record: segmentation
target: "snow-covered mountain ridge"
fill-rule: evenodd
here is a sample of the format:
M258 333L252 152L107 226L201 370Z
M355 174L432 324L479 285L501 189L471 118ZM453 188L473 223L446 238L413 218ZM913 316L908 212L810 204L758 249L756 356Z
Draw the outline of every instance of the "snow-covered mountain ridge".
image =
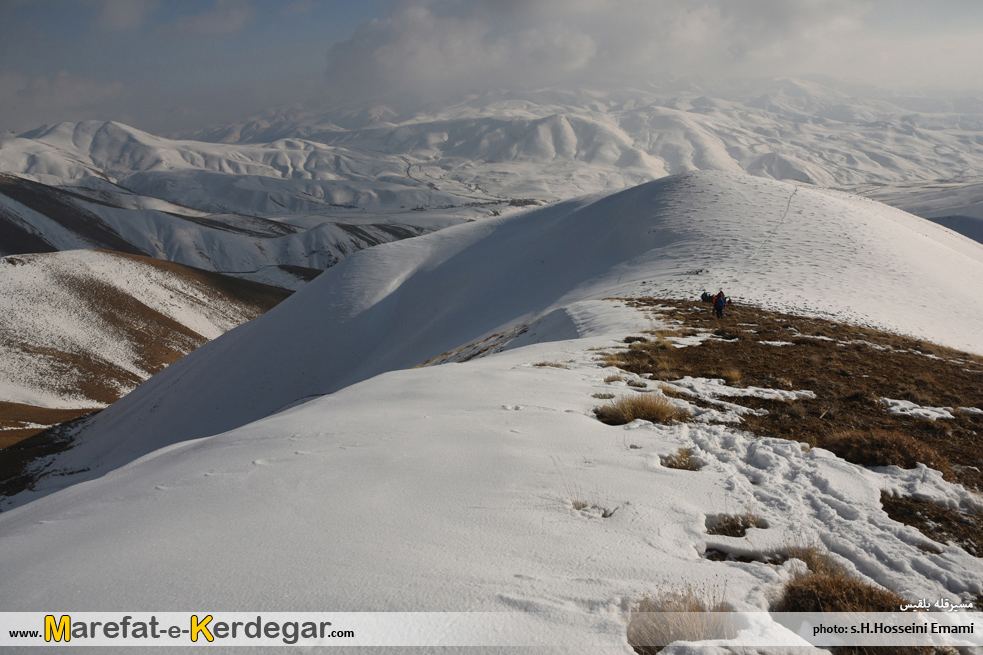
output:
M884 205L852 196L729 173L695 173L669 178L615 194L561 203L522 214L453 227L423 237L379 246L347 258L268 314L197 350L100 414L84 430L62 465L75 470L89 467L91 477L172 443L227 431L306 398L328 394L384 372L411 367L476 341L527 325L513 347L534 342L541 331L554 340L591 332L592 318L580 314L577 302L626 294L695 297L704 289L722 288L740 300L782 310L834 316L847 321L887 328L978 353L982 352L975 300L983 291L983 246L942 228Z
M953 181L940 181L933 183L923 183L876 185L856 190L867 196L932 221L983 244L983 183L972 183Z

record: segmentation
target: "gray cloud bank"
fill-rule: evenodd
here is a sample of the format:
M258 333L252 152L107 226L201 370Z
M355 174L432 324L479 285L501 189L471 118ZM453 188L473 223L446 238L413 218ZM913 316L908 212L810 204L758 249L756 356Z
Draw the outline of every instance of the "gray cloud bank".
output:
M877 28L877 18L892 7L883 0L401 0L384 17L361 24L350 38L329 48L327 83L335 97L345 94L355 102L370 98L423 98L491 88L533 87L566 84L590 86L640 85L653 78L693 75L715 77L823 74L912 91L935 83L962 89L983 87L983 75L977 62L983 61L983 41L978 32L905 34Z
M0 129L21 131L64 120L118 120L158 133L173 133L236 120L267 108L308 102L352 108L375 100L406 108L462 93L551 87L622 88L643 87L651 81L698 76L709 79L820 74L909 94L927 93L947 96L983 94L983 5L977 0L939 0L930 5L916 0L396 0L377 18L361 23L346 40L293 50L297 45L279 31L255 47L283 70L283 76L257 76L243 71L258 60L244 62L227 53L252 47L257 35L240 33L257 20L257 9L247 0L210 0L197 13L154 24L166 5L162 0L77 0L93 10L95 32L87 38L119 44L121 61L134 46L129 34L146 27L148 41L165 54L147 68L175 71L188 66L187 61L171 61L175 43L188 43L201 56L201 65L184 77L157 81L152 73L119 77L94 67L74 72L27 73L13 65L45 29L41 24L19 32L0 28ZM283 6L283 14L302 13L313 5L307 0ZM325 76L313 73L326 50ZM33 0L9 0L15 7Z

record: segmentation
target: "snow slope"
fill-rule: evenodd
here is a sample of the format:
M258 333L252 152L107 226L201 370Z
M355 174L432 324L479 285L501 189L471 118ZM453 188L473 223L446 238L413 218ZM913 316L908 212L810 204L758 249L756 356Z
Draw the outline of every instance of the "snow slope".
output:
M131 193L101 180L94 187L56 187L5 174L0 177L0 255L92 248L103 248L131 254L141 254L210 270L247 273L281 265L323 269L333 265L350 253L377 244L410 237L464 220L456 217L434 216L421 221L413 212L404 212L401 218L307 215L304 226L247 215L204 212ZM295 285L297 278L291 277L286 283Z
M657 426L640 421L625 427L606 427L591 416L592 392L610 390L587 347L612 345L611 335L534 345L467 363L388 373L220 436L175 444L101 478L0 515L0 540L5 562L0 608L7 611L70 606L77 611L151 610L267 613L275 611L526 612L520 633L497 636L535 644L534 653L631 653L625 638L626 601L676 585L726 585L726 599L738 611L762 610L794 566L713 562L701 557L706 547L759 558L783 552L789 539L826 544L850 572L889 586L910 598L959 599L981 591L981 561L950 545L937 555L920 550L930 543L916 531L889 520L879 505L881 488L962 504L973 498L928 469L862 469L816 448L806 454L796 442L752 438L720 425ZM769 528L749 530L745 538L706 535L706 518L743 509L752 503ZM645 327L640 313L601 301L577 306L612 327ZM707 465L698 473L664 468L660 456L691 447ZM602 509L574 510L570 501L584 499L614 514L602 519ZM570 370L530 366L544 359L562 359Z
M224 272L226 275L281 288L297 291L322 272L317 269L282 265L280 266L266 266L255 271L243 272Z
M93 477L175 442L216 434L264 417L299 400L334 392L384 372L411 367L484 338L533 325L516 343L529 344L540 327L554 339L582 335L590 321L569 308L578 301L628 294L698 297L702 290L722 288L733 297L772 308L831 316L911 334L977 353L983 353L976 301L983 293L983 247L932 223L862 198L732 173L693 173L665 179L608 196L580 199L512 216L464 225L357 253L327 271L272 312L199 349L93 419L57 467L88 470L83 477ZM53 478L44 484L65 485L65 478Z
M228 330L263 313L288 295L283 291L147 258L93 250L78 250L66 252L0 257L0 401L52 408L96 408L111 403L168 364Z

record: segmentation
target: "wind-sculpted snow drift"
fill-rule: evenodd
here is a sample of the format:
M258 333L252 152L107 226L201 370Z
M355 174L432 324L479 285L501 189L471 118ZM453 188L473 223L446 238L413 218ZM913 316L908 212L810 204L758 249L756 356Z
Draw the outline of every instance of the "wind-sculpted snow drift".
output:
M844 320L880 326L983 354L976 301L983 293L983 247L924 220L861 198L731 173L694 173L676 176L611 195L571 201L513 216L464 225L357 253L331 269L268 314L234 330L184 358L93 419L57 468L89 471L83 477L94 477L164 446L237 428L303 399L331 393L384 372L413 367L444 353L547 316L555 334L537 337L546 340L591 333L590 320L570 308L580 301L628 294L697 297L703 289L722 289L739 300L785 310L836 316Z

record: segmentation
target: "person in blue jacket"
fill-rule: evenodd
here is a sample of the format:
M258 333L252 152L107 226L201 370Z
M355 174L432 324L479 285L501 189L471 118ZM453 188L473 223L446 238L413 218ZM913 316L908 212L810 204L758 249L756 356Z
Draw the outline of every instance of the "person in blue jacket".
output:
M713 304L713 308L715 312L717 318L723 319L723 311L727 301L722 290L721 290L714 299Z

